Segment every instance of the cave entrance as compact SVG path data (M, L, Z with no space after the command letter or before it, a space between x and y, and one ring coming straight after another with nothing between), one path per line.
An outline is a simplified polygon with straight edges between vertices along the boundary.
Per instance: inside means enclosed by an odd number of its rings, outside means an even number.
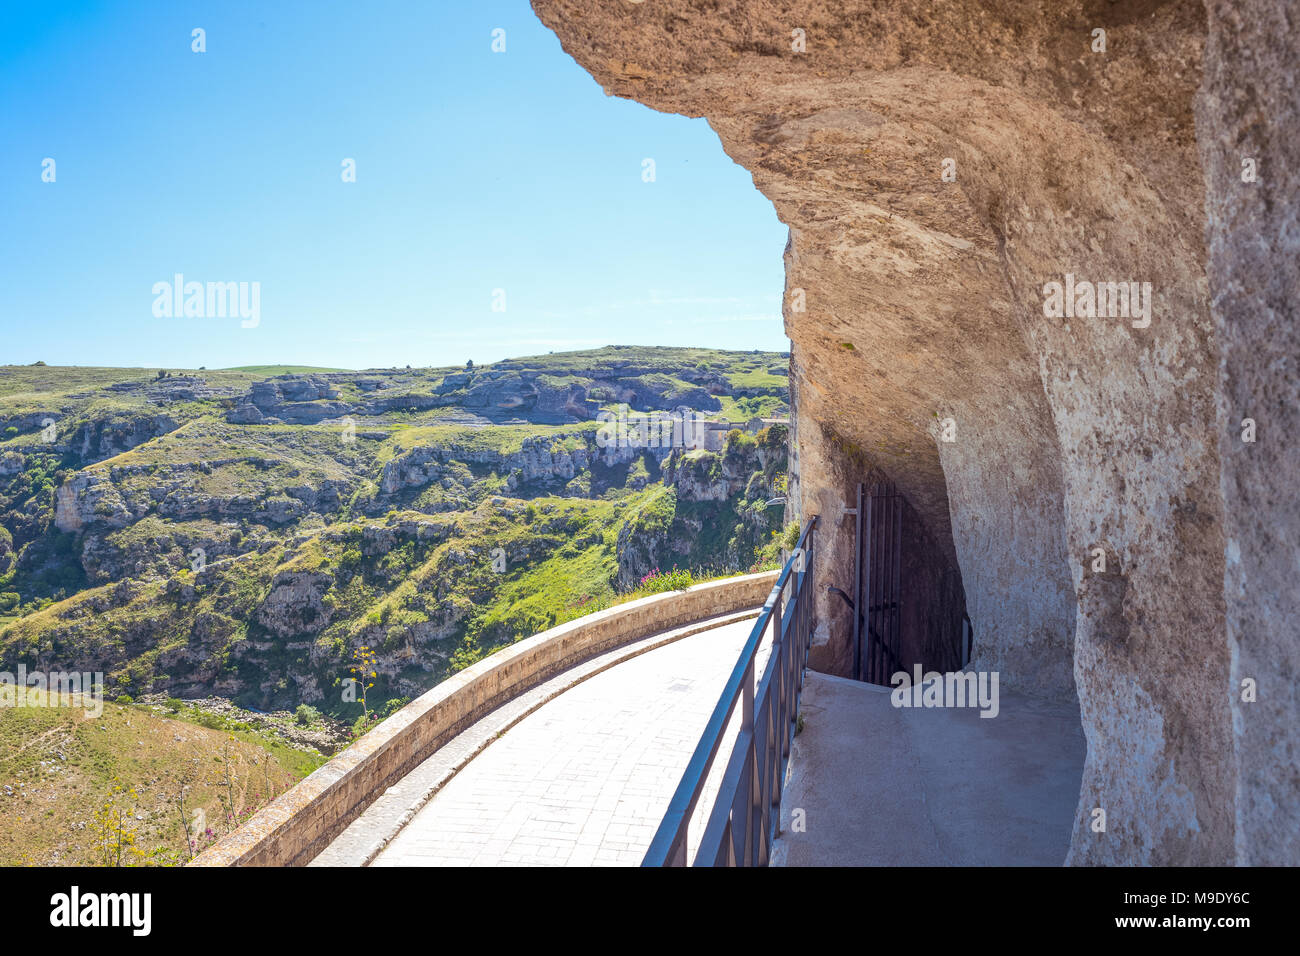
M957 567L940 567L918 542L919 520L892 482L884 481L870 487L857 484L856 507L848 512L855 516L855 566L853 604L853 679L890 686L892 676L902 670L910 674L918 664L923 672L958 670L968 662L974 633L965 610L964 592Z

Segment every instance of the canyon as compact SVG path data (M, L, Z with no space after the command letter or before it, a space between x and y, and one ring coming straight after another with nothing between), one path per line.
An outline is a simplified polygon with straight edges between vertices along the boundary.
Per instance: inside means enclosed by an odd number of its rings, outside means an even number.
M785 542L784 510L767 505L786 481L788 357L777 353L615 347L456 368L194 372L0 366L0 667L21 663L57 670L69 660L105 674L110 695L219 696L260 711L309 705L350 724L363 714L362 703L343 695L353 654L373 650L374 715L425 691L452 673L518 639L633 596L641 589L745 571L776 561ZM602 435L603 422L647 418L668 421L709 419L703 448L685 445L680 427L663 442Z

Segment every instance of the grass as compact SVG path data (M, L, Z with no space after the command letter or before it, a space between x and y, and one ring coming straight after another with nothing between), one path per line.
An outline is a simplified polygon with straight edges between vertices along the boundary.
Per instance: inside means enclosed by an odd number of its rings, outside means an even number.
M776 393L784 394L789 384L788 375L775 374L768 368L758 368L739 372L728 373L727 379L734 387L747 389L762 388L771 389Z
M688 366L716 368L721 371L741 363L752 362L757 355L770 361L772 354L699 348L628 346L608 346L596 349L580 350L517 358L498 362L487 368L500 369L517 369L540 368L553 374L569 370L590 374L591 368L618 363L632 364L651 370L657 369L670 373Z
M435 447L447 450L448 456L486 454L510 455L520 451L526 439L538 437L551 437L549 445L551 451L562 449L572 451L586 444L588 436L594 436L599 427L595 421L568 425L500 425L475 427L454 425L420 425L398 426L385 443L379 454L383 460L419 447Z
M782 396L766 395L739 398L729 395L717 396L722 409L718 414L719 418L736 422L748 421L753 418L781 418L789 415L789 408Z
M221 371L245 372L263 376L275 376L289 374L344 372L349 370L338 368L296 365L252 365L248 366L230 367Z
M146 708L105 703L103 713L96 718L73 706L45 707L46 695L29 691L28 706L0 707L0 865L95 865L103 862L100 844L104 834L95 817L107 802L125 811L124 829L133 830L140 855L128 854L127 861L137 864L178 864L189 858L177 798L184 786L185 819L192 825L199 819L218 836L229 828L223 797L239 819L293 785L326 759L244 731L215 730L156 714Z

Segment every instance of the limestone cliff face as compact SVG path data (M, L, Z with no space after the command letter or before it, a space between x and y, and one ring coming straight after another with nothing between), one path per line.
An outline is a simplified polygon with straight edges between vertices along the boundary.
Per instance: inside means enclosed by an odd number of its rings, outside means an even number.
M78 473L56 491L55 522L57 529L66 532L79 531L88 526L97 523L116 528L124 527L132 520L133 515L115 486L102 472Z
M650 571L706 567L716 572L749 570L754 553L782 529L782 511L766 505L777 493L776 480L787 473L787 431L777 424L751 438L738 432L729 434L721 451L675 449L662 463L660 475L666 490L671 492L624 524L617 535L618 587L632 590Z
M164 414L154 414L89 420L78 427L70 442L71 448L78 457L86 461L102 460L119 454L176 429L179 425L172 417Z
M795 440L792 481L802 513L822 515L820 579L839 583L851 561L852 524L840 520L857 482L886 476L906 495L942 558L958 564L978 641L974 666L1001 671L1007 686L1078 695L1089 747L1070 862L1216 864L1261 858L1298 862L1295 810L1279 811L1290 837L1280 840L1269 807L1298 805L1294 746L1272 738L1296 716L1295 516L1279 520L1298 455L1281 436L1295 423L1296 161L1283 153L1296 134L1295 30L1281 1L1235 4L1186 0L1116 4L1088 0L1033 6L1010 0L846 2L532 0L539 16L609 93L706 120L791 229L785 258ZM1149 315L1053 313L1047 283L1150 283ZM823 595L816 663L842 672L849 656L839 610ZM1243 450L1235 422L1254 410L1279 432L1270 451ZM1233 704L1237 677L1269 673L1277 692L1271 704ZM1250 152L1274 167L1240 203L1240 156ZM1106 809L1106 833L1090 829L1093 808ZM1234 706L1246 749L1234 751ZM1270 363L1251 351L1267 338ZM1236 308L1247 318L1224 335Z
M318 634L329 622L329 612L323 601L325 593L335 582L331 574L283 570L275 576L269 593L255 613L255 620L272 634L281 638Z
M81 531L90 528L121 528L149 514L180 520L202 518L250 518L272 524L284 525L309 513L338 507L350 486L344 480L323 480L316 484L305 483L286 488L284 494L268 497L242 492L215 495L202 490L201 477L222 466L241 465L266 471L276 466L274 462L261 457L242 457L159 465L130 465L94 468L76 473L56 491L55 524L60 531Z
M1216 337L1219 343L1218 394L1226 548L1226 599L1237 766L1236 843L1238 863L1254 865L1296 865L1300 860L1300 758L1296 735L1300 722L1300 648L1296 584L1300 565L1300 509L1296 505L1300 458L1300 387L1297 383L1300 337L1296 303L1300 300L1300 225L1297 221L1300 169L1296 156L1300 125L1300 14L1293 3L1211 1L1203 80L1197 107L1197 126L1207 200L1206 232ZM1259 682L1259 701L1244 703L1240 689L1245 679ZM1257 428L1256 442L1243 441L1243 421L1250 418ZM1249 182L1247 161L1252 160L1258 175Z
M419 446L385 463L379 486L384 494L395 494L405 488L419 487L442 479L449 463L460 462L487 466L511 478L511 487L519 483L562 484L598 462L608 468L627 464L646 452L662 459L670 452L668 448L641 449L619 443L601 447L592 431L550 436L528 436L518 451L502 452L495 449L463 446L454 443L432 446Z

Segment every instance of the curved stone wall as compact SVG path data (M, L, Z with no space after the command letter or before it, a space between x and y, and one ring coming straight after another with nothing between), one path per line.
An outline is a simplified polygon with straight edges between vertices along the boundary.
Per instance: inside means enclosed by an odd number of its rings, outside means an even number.
M198 866L265 865L303 865L311 860L379 795L451 739L504 702L587 659L653 634L719 615L761 606L776 582L778 572L772 571L703 583L684 591L652 596L589 615L534 636L502 650L445 680L379 725L193 861Z

